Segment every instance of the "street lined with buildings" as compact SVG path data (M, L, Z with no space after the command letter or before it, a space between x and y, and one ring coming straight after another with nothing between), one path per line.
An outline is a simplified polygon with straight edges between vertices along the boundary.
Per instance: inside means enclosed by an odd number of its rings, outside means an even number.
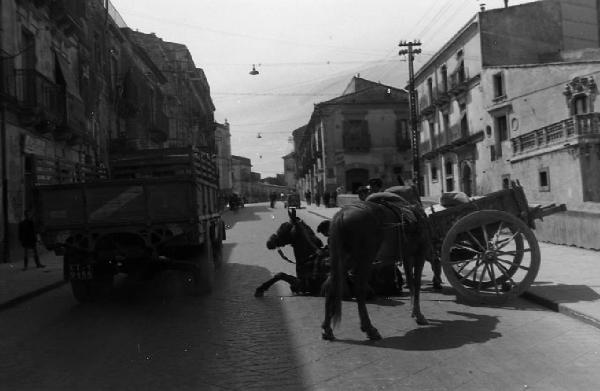
M344 302L344 316L337 332L338 342L322 341L320 325L324 311L324 298L293 296L285 283L278 283L260 299L253 296L254 289L278 271L294 273L294 265L283 262L277 253L266 249L264 242L288 216L279 201L274 210L263 204L249 205L224 217L229 226L224 265L217 275L218 283L213 294L201 298L186 297L175 279L169 273L149 282L119 280L111 297L92 305L79 305L73 298L67 285L2 311L0 329L4 335L0 357L0 380L4 387L17 390L32 389L243 389L336 390L343 389L496 390L501 389L594 390L599 381L599 329L519 298L503 307L470 306L457 303L450 287L437 294L430 289L431 273L426 269L422 307L432 325L419 327L409 315L408 296L379 299L369 304L372 320L385 338L377 342L367 342L359 327L355 302ZM323 217L332 213L324 208L301 209L298 213L314 230ZM549 285L542 265L540 286ZM292 248L286 247L283 251L289 255Z

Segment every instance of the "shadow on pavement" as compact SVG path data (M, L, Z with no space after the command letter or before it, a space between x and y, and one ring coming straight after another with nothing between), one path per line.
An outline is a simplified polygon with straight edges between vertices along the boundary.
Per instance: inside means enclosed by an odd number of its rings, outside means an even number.
M484 343L492 339L502 337L501 333L494 331L499 321L497 317L464 312L448 311L449 314L463 317L468 319L444 320L428 319L431 325L425 326L417 326L402 336L388 337L376 342L368 341L336 340L336 342L358 345L367 345L384 348L412 351L427 351L449 349L475 343Z
M586 285L556 284L549 282L534 282L528 292L541 296L556 303L573 303L590 301L595 301L600 299L600 295L597 291Z
M14 368L21 368L3 380L5 389L43 389L50 384L53 389L133 389L158 390L181 389L306 389L301 375L283 306L280 300L257 300L252 294L256 281L266 280L272 274L263 267L226 263L219 269L213 294L201 297L180 296L174 273L169 273L156 280L134 283L125 279L120 280L111 296L100 302L83 305L76 304L44 323L43 330L21 344L14 353ZM31 350L37 352L31 357L18 352Z

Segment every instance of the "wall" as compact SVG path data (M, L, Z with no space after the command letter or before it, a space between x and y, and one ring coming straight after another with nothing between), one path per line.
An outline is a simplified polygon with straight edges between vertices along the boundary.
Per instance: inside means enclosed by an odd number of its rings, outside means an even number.
M558 54L559 50L564 47L561 19L561 7L556 1L539 1L514 7L504 8L478 13L481 25L481 42L483 61L483 66L535 63L539 62L540 54Z

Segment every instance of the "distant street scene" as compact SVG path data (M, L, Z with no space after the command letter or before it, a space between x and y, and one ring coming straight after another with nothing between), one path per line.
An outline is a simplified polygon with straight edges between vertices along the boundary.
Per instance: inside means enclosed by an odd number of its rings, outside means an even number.
M0 3L0 296L0 389L18 390L596 390L600 382L600 140L600 0L423 0L419 2L336 0L189 1L181 0L5 0Z

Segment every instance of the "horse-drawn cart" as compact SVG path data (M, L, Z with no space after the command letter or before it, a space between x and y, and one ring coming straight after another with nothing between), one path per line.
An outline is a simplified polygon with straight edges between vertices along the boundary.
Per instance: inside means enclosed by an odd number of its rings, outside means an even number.
M566 210L565 204L531 207L528 203L522 187L517 183L512 183L511 188L495 192L482 197L473 199L469 202L436 211L434 206L426 209L432 232L433 246L441 260L443 271L448 281L456 291L458 296L470 302L498 304L525 292L536 278L540 264L540 249L533 230L535 226L534 220Z

